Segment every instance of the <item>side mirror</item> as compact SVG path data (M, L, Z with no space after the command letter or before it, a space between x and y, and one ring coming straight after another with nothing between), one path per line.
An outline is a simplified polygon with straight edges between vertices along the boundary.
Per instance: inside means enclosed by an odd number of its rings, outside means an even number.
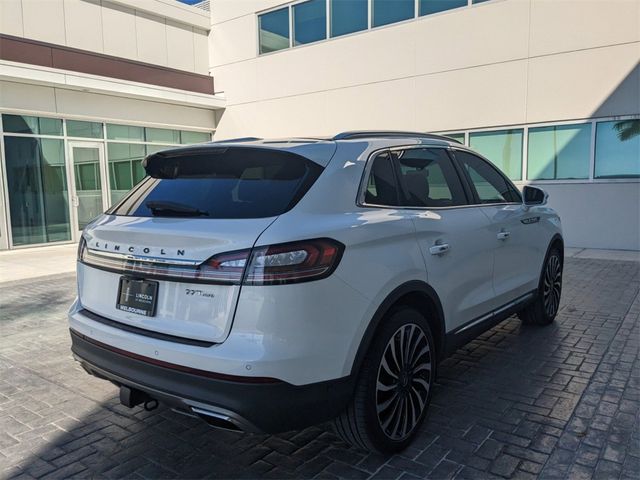
M543 189L534 186L526 185L523 189L523 201L524 205L530 206L537 205L546 205L548 198L548 194Z

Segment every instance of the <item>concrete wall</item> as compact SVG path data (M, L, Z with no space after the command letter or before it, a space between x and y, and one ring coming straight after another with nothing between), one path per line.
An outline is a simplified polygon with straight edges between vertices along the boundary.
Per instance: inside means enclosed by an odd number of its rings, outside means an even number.
M0 0L0 33L33 39L42 41L197 73L208 74L208 47L209 13L171 0Z
M566 246L575 247L632 250L640 250L640 184L636 182L620 182L618 183L564 184L547 184L539 186L549 193L549 205L558 211L561 218Z
M640 114L640 1L632 0L495 0L266 55L257 56L257 12L288 3L278 0L212 0L210 63L217 91L224 91L228 106L219 118L216 139L240 136L279 137L293 135L329 135L348 129L402 129L422 131L448 131ZM640 249L640 181L608 182L590 180L584 183L546 183L540 186L550 192L550 204L562 214L567 246L599 248Z
M345 129L386 128L436 131L619 115L640 113L639 65L640 57L640 1L631 0L497 0L257 57L257 12L286 2L270 0L216 0L212 1L211 66L218 91L224 91L228 107L221 119L216 138L250 135L267 136L329 134Z

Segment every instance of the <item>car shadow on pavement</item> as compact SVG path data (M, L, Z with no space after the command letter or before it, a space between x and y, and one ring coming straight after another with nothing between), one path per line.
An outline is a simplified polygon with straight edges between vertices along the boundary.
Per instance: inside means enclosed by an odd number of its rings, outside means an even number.
M568 258L562 306L556 322L548 327L527 327L513 316L463 347L441 364L427 419L412 445L399 455L387 456L364 452L343 443L326 425L275 435L255 435L215 430L202 421L161 407L149 413L140 407L129 409L119 404L115 386L87 375L69 354L69 341L63 319L50 320L49 327L37 334L14 333L12 345L4 345L0 357L0 450L1 476L32 478L106 477L113 478L404 478L534 478L559 462L568 468L569 461L566 452L587 458L603 454L606 445L595 448L596 437L583 453L578 447L582 419L574 416L584 391L591 387L603 390L603 376L596 371L638 293L638 266L629 262L581 261Z

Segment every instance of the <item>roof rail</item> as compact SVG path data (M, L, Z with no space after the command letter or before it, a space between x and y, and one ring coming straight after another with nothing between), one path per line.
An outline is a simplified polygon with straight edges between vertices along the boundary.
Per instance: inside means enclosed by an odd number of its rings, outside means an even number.
M226 143L235 142L233 143L249 142L263 140L262 138L256 137L241 137L237 138L234 138L222 140L215 141L215 140L210 143Z
M443 135L433 134L420 132L398 131L389 131L363 130L361 131L350 131L342 132L334 136L332 140L341 140L365 138L388 137L416 137L425 139L442 140L458 143L462 143L457 140Z

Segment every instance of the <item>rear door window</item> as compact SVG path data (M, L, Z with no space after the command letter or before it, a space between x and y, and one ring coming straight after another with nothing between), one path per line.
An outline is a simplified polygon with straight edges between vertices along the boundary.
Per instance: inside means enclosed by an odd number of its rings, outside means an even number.
M226 218L259 218L277 216L289 210L302 198L323 170L321 166L299 155L275 150L235 147L188 153L179 152L153 155L146 159L146 171L150 176L136 188L121 202L107 213L118 215L145 217L192 217L221 219Z
M394 152L399 173L401 190L404 197L403 205L411 207L422 207L426 208L460 206L467 203L463 187L451 159L443 148L413 148Z

